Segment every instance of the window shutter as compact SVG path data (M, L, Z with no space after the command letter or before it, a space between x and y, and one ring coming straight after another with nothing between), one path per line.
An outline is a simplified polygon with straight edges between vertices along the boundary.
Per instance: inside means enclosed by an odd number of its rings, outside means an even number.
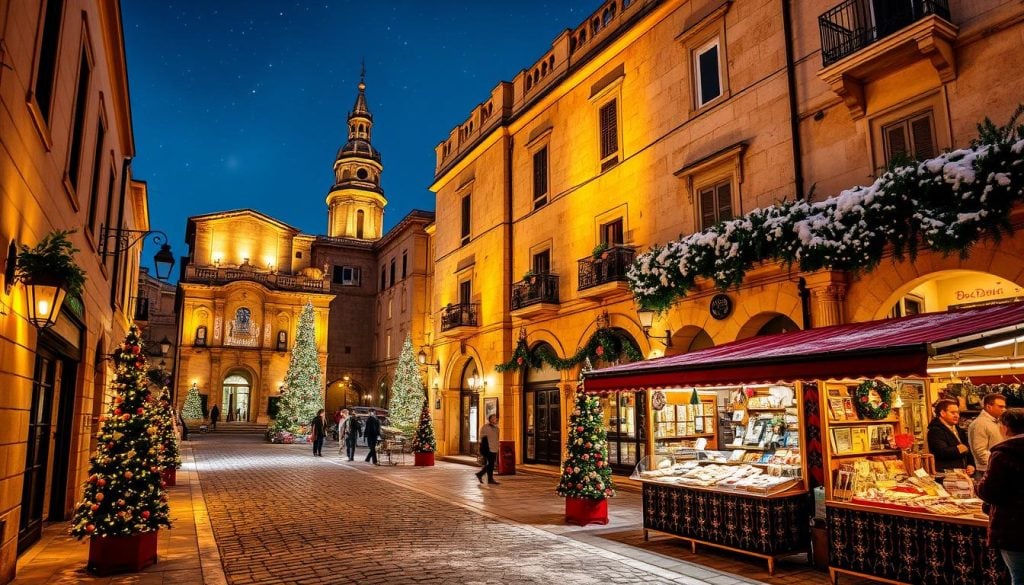
M715 199L715 192L714 188L701 189L699 194L701 221L700 229L703 230L715 225L716 221L715 210L716 212Z
M733 218L733 212L731 194L731 182L726 182L717 186L717 221L723 221L728 220Z
M543 197L545 197L548 191L548 172L547 147L544 147L533 155L533 186L534 192L533 194L535 202Z
M601 159L603 160L611 156L617 152L617 100L612 100L600 109L599 114L600 121Z
M899 153L909 154L908 139L905 122L901 122L887 127L883 129L885 148L886 163Z
M920 160L931 158L937 155L936 148L932 126L932 118L930 113L910 120L910 129L914 150L914 157Z
M470 218L471 204L470 195L465 195L462 200L461 236L464 243L468 241L470 234Z

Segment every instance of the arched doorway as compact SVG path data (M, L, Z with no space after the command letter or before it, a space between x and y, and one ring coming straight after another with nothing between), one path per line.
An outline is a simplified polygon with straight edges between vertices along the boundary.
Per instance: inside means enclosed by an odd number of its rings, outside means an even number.
M480 416L480 401L478 389L471 384L470 379L479 379L479 371L475 362L471 360L464 366L460 381L460 437L459 454L477 455L479 451L479 442L478 431L481 425Z
M543 362L540 369L526 369L525 377L523 405L524 437L524 462L556 465L560 464L562 452L561 431L561 400L559 388L560 372ZM546 343L541 344L551 355L555 355L554 349Z
M248 421L250 416L250 404L251 382L245 373L236 371L228 374L222 382L223 389L221 406L225 422Z

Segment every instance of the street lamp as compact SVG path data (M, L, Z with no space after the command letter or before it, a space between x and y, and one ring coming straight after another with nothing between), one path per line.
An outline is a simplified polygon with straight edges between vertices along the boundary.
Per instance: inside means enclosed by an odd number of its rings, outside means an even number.
M468 378L467 383L470 389L478 393L484 391L486 387L487 383L486 379L482 378L478 373L474 373Z
M434 367L440 370L440 364L439 360L435 362L427 362L427 354L422 348L417 355L417 360L420 366L429 366Z
M25 281L27 298L28 320L36 327L40 329L51 327L55 324L65 298L67 291L63 283L53 280L39 277L35 277L31 282Z
M166 356L169 352L171 347L171 343L166 334L163 339L159 343L161 351L161 356Z
M647 339L651 339L661 342L666 348L672 346L671 334L671 330L665 330L665 336L653 336L649 332L653 325L655 315L654 311L647 309L638 309L637 313L642 331Z
M160 249L154 256L154 262L157 279L163 281L167 280L175 262L174 256L167 241L167 237L164 232L157 230L132 230L119 227L113 228L101 224L100 234L99 251L100 256L104 258L119 253L126 252L136 244L152 234L154 243L161 245Z

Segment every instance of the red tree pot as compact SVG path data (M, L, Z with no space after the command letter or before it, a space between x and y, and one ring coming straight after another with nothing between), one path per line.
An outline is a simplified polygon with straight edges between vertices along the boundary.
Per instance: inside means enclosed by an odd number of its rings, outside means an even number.
M583 526L593 523L600 524L608 524L608 518L607 499L605 498L599 500L584 498L567 497L565 500L565 515L567 523Z
M434 466L435 462L434 453L432 452L415 452L414 455L414 466Z
M87 569L91 572L98 575L107 575L130 572L136 572L157 562L157 539L158 531L141 532L128 536L94 537L90 537L90 548Z
M161 476L167 487L174 486L176 485L176 467L169 467L171 468L166 468L162 471Z

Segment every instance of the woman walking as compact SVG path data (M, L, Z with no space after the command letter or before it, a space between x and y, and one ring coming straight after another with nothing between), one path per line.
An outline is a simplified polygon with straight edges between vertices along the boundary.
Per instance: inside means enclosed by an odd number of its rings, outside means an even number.
M327 424L324 409L320 409L317 413L316 417L311 421L311 438L313 445L313 450L314 456L322 456L322 449L326 434L326 430Z

